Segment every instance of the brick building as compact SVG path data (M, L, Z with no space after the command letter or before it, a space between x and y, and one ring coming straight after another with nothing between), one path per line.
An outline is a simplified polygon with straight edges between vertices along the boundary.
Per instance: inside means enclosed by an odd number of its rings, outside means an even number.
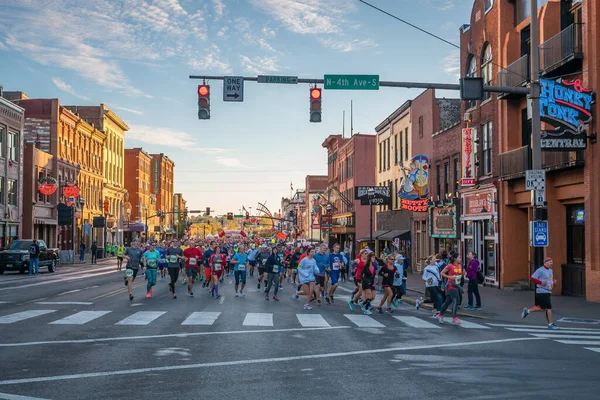
M153 235L155 226L160 229L160 222L158 217L147 218L156 214L156 196L152 190L152 156L146 152L141 148L124 149L124 167L127 172L125 175L124 184L128 194L128 202L131 206L128 218L129 222L125 226L125 241L130 242L132 238L139 236L146 231L146 222L148 225L148 232Z
M328 184L328 176L320 175L307 175L305 179L305 200L306 204L304 213L299 215L299 219L303 218L305 227L304 238L308 240L318 240L322 239L322 234L320 224L320 219L322 212L322 194L326 191Z
M160 224L162 228L161 236L171 235L175 235L174 224L174 214L173 216L174 206L173 202L174 196L174 170L175 164L169 157L162 153L158 154L151 154L152 159L151 186L152 193L156 196L156 211L161 210L166 213Z

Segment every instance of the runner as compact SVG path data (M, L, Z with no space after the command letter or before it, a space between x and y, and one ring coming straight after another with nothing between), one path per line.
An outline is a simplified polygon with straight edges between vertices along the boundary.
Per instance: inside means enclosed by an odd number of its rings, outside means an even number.
M198 275L198 267L203 255L201 250L197 248L195 242L191 241L188 248L183 251L185 261L186 271L186 275L188 279L188 292L191 298L193 296L193 286Z
M258 282L257 289L260 289L262 280L264 282L265 290L268 284L267 279L267 271L266 264L268 259L271 254L266 244L262 244L261 251L258 256L258 261L259 265L258 269L259 273L257 278Z
M362 285L362 289L364 293L365 300L362 307L364 315L369 315L373 313L369 310L372 308L371 301L375 299L375 279L376 273L375 262L375 257L374 253L369 253L364 267L361 272Z
M268 285L265 291L265 300L269 302L269 294L272 286L275 286L274 290L274 294L273 301L279 301L279 298L277 297L279 286L279 280L280 270L278 250L277 247L273 247L271 255L268 258L265 265L267 272L267 277Z
M315 252L315 248L310 248L307 252L307 256L301 260L298 269L298 274L302 290L292 296L296 299L303 294L306 296L306 302L303 308L306 310L312 310L310 302L315 294L315 274L320 271L314 258Z
M235 298L240 296L245 297L244 291L246 283L246 268L248 260L248 254L245 253L245 249L243 245L241 245L238 250L238 251L234 256L232 262L234 266L235 292ZM238 293L238 286L241 280L241 288Z
M248 260L250 268L250 277L254 277L254 272L257 262L257 258L259 253L258 249L256 249L254 244L252 244L250 249L248 253Z
M330 253L329 258L329 262L328 273L331 280L331 287L328 294L325 298L327 304L334 304L334 294L337 288L340 277L340 273L342 269L348 262L344 254L340 253L340 246L337 242L333 247L333 253Z
M384 313L383 306L387 299L387 308L384 312L393 312L392 305L392 301L394 297L392 288L395 275L397 270L394 264L394 256L390 254L385 257L386 264L379 270L378 275L383 278L382 282L382 286L384 290L384 294L377 309L378 313Z
M180 283L184 284L188 283L188 282L185 269L185 260L182 260L181 263L181 268L182 282ZM185 240L181 246L182 251L184 251L189 248L189 241L187 240Z
M405 283L405 274L404 265L403 261L404 259L402 255L397 255L394 264L396 271L394 274L393 285L393 293L392 306L395 310L397 308L399 303L402 304L402 296L406 294Z
M442 305L439 313L437 316L438 321L442 324L444 323L444 314L451 302L452 304L452 323L458 325L462 323L456 316L457 314L460 285L463 273L460 256L451 255L449 261L450 263L441 271L441 276L447 279L446 290L446 300Z
M366 264L368 259L369 253L369 249L363 249L359 254L359 258L357 259L354 276L354 283L356 287L353 298L347 302L351 310L354 310L356 304L359 304L362 308L364 299L364 294L362 288L362 270ZM358 302L361 298L363 299L360 303Z
M422 278L426 283L426 293L429 297L433 303L433 316L435 317L438 313L441 307L442 301L441 293L439 291L440 277L438 269L436 263L435 256L429 256L427 259L427 265L423 272ZM415 305L416 309L419 309L423 299L421 298L416 300L416 304Z
M126 274L124 278L124 282L128 289L129 297L130 301L134 299L132 289L132 285L138 273L142 256L142 251L140 247L140 243L139 239L134 239L132 242L131 247L127 248L124 253L124 257L127 261L126 268Z
M535 303L534 307L528 308L524 308L522 314L522 318L526 318L531 312L545 312L546 317L548 324L548 329L560 329L553 323L552 316L552 307L551 300L552 290L557 281L553 276L553 269L552 271L553 261L551 258L546 258L542 267L538 268L529 279L536 284Z
M117 249L117 270L120 271L122 270L123 256L124 256L125 248L122 244L119 244L118 248Z
M168 248L166 242L162 242L161 249L158 250L160 254L160 258L159 269L161 277L161 280L166 280L167 268L166 252Z
M301 248L297 246L295 250L292 254L289 261L290 267L292 272L291 281L293 286L296 287L297 281L298 266L300 261L300 257L302 256Z
M148 250L144 253L142 258L144 266L146 270L147 282L147 291L146 298L151 298L152 296L153 286L155 286L157 281L157 268L161 260L161 253L156 249L156 245L153 241L149 246Z
M319 248L319 252L315 253L314 258L320 271L315 275L315 286L317 302L317 306L321 306L321 301L319 295L322 297L325 297L324 288L325 290L325 276L326 270L329 266L329 256L326 252L327 247L325 244L321 244Z
M209 247L208 248L204 253L203 257L204 271L204 279L203 288L210 288L211 291L212 289L211 272L211 267L209 262L210 258L214 253L213 247L214 248L215 247L215 243L210 243Z
M224 269L226 264L226 255L221 253L219 246L215 246L215 253L210 256L209 263L211 267L211 275L212 283L211 296L216 296L217 299L221 297L218 290L219 282L224 273Z
M169 289L173 296L173 300L177 298L175 291L175 285L177 282L180 270L180 261L184 259L183 254L183 250L179 246L179 239L174 239L171 246L166 250L166 257L168 262L167 267L168 272L170 277Z
M278 281L279 289L282 290L283 288L283 281L285 273L285 249L283 245L279 244L277 247L278 251L277 255L278 259L279 271Z

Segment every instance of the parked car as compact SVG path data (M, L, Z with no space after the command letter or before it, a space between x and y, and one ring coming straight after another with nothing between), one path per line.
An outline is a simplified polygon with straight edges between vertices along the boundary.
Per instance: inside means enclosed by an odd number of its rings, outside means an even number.
M12 242L9 247L0 252L0 274L4 274L4 271L17 270L22 274L29 270L29 248L33 243L33 239L20 239ZM47 266L50 273L54 273L59 262L59 249L49 249L43 240L38 240L38 244L40 249L39 260L39 267Z

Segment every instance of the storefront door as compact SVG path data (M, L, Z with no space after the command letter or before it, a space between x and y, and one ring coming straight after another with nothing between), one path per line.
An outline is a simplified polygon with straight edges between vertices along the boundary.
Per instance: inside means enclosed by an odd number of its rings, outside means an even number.
M469 220L464 222L464 252L463 254L464 262L468 263L467 256L470 251L476 252L481 264L482 271L485 277L485 284L489 285L498 286L498 276L496 257L497 247L495 237L495 225L489 218L485 220Z

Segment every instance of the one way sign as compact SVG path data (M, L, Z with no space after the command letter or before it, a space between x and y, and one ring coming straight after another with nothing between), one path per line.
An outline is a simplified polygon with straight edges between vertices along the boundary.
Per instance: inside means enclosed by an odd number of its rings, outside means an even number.
M223 101L234 102L243 102L244 96L244 82L243 77L239 76L232 76L228 77L224 77L223 84Z

